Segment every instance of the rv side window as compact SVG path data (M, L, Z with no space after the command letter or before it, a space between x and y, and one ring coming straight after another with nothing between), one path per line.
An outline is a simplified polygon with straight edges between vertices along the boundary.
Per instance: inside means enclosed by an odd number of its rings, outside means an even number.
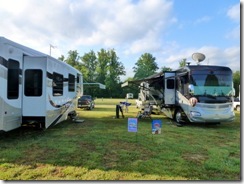
M168 79L167 82L167 89L174 89L174 79Z
M29 69L25 71L25 84L24 90L25 96L41 96L42 94L42 82L43 84L42 70L36 69Z
M81 75L77 74L77 83L81 82L80 81L80 76Z
M59 74L54 72L53 75L53 96L62 96L63 94L63 75Z
M8 62L8 66L7 83L7 98L10 99L18 99L19 93L19 62L11 59L9 59Z
M69 74L68 87L68 91L70 92L74 92L75 90L75 76L71 74Z

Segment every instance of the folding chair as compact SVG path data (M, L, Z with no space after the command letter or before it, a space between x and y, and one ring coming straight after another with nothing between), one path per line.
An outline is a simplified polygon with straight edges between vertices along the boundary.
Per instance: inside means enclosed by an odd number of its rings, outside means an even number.
M137 118L141 119L142 118L150 118L151 120L151 115L153 106L151 105L147 105L146 107L145 105L143 112L139 111L137 115Z

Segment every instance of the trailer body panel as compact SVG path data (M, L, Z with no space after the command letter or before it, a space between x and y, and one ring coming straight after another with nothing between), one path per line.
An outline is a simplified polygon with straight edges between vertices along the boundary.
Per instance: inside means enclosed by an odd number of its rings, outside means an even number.
M26 124L35 123L40 124L40 127L47 128L64 120L69 116L75 114L77 100L83 93L83 76L79 71L67 64L35 50L14 42L3 37L0 37L0 106L0 131L9 131Z

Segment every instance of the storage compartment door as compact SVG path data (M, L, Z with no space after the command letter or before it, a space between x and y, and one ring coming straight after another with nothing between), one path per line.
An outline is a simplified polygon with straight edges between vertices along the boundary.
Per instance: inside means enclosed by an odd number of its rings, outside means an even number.
M165 78L164 95L164 99L165 105L174 105L175 103L175 98L176 94L175 89L175 72L165 72Z
M24 117L44 117L46 113L46 92L45 94L46 86L45 88L46 80L46 67L47 57L35 57L25 56L24 58L23 73L23 106L22 108Z

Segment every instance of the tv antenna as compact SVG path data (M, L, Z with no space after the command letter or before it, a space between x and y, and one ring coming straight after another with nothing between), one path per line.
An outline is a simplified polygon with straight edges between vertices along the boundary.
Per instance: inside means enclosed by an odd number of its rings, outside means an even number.
M199 65L201 61L202 62L205 58L205 55L201 53L193 53L192 55L192 59L197 62L197 65Z
M49 44L50 48L49 52L50 50L49 54L51 57L51 49L53 48L54 49L58 47L51 44Z

